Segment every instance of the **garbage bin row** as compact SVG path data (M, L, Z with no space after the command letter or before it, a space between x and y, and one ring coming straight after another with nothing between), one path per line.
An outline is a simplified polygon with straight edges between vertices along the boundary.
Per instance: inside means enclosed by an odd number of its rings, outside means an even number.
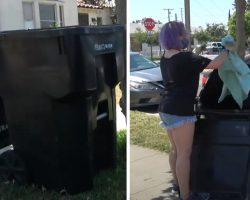
M93 177L100 169L115 167L116 163L116 118L115 87L122 78L125 71L125 30L123 26L115 26L83 27L72 27L43 30L15 31L4 32L0 34L0 76L1 80L0 89L0 94L2 98L9 129L10 140L15 150L25 161L31 182L56 190L66 189L70 193L77 193L92 188L93 184Z

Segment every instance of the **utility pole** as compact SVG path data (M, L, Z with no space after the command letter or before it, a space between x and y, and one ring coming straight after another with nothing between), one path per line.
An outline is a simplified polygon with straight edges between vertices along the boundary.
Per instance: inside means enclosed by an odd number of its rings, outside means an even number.
M190 43L191 43L190 38L191 40L191 36L190 21L190 0L184 0L185 2L184 1L185 7L185 25L188 36L189 41L190 41L188 48L189 51L191 48Z
M177 15L175 12L175 21L177 21L178 20Z
M181 19L183 23L183 8L179 8L181 9Z
M162 10L167 10L168 14L168 20L170 23L170 18L171 10L174 10L172 9L164 9Z

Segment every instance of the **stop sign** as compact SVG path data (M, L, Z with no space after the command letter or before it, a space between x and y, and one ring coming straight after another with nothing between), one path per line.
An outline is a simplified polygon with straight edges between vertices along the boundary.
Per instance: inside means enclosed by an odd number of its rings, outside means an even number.
M154 29L153 28L155 27L155 21L151 18L146 18L144 22L144 25L146 29L150 31Z

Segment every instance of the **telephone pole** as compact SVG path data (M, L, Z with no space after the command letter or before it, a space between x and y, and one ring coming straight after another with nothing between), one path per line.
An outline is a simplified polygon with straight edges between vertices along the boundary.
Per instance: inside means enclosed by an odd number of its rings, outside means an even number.
M181 19L183 23L183 8L179 8L181 9Z
M190 35L191 37L190 21L190 0L184 0L185 2L184 1L185 7L185 25L188 36L188 38L190 42L188 47L188 50L192 49L189 47L191 47L190 44L191 43L190 39L191 39Z
M162 10L167 10L168 14L168 20L170 23L170 18L171 10L174 10L172 9L164 9Z

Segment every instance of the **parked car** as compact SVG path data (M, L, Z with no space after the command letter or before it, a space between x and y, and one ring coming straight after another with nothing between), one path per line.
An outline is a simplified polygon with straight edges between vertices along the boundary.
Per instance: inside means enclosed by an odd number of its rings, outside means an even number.
M160 94L164 88L163 83L161 72L159 65L159 63L153 62L137 52L131 52L130 55L130 107L132 108L149 106L154 105L158 105L161 98ZM200 76L200 82L198 92L199 93L202 88L205 84L212 70L208 69L203 71ZM203 55L208 58L213 59L218 55Z
M160 68L158 64L144 57L144 56L137 52L131 52L130 55L130 106L131 108L147 106L154 105L158 105L159 103L161 98L160 94L164 88L162 78L161 72Z
M223 50L224 48L224 47L221 42L208 42L206 46L206 50L208 54L215 54L215 53L217 54Z

